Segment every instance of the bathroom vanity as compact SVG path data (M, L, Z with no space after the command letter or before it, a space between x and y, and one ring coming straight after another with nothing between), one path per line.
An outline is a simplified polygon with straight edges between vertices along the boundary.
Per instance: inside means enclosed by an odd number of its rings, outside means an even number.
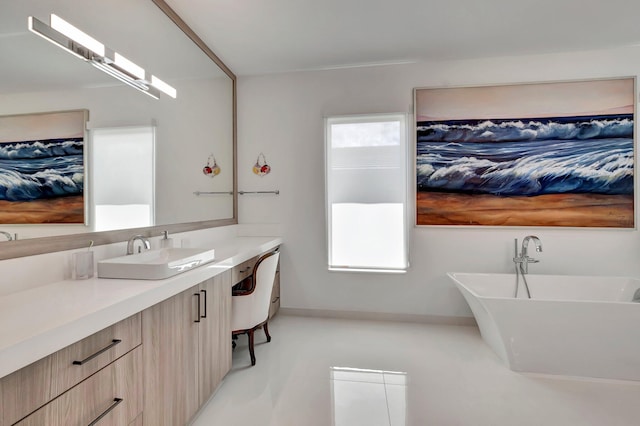
M231 367L231 287L251 273L256 260L262 254L280 247L281 239L272 237L238 237L215 244L216 261L164 280L91 279L82 281L63 281L0 297L0 425L55 425L88 424L99 419L99 424L128 425L185 425L215 391ZM279 281L275 281L271 317L279 305Z

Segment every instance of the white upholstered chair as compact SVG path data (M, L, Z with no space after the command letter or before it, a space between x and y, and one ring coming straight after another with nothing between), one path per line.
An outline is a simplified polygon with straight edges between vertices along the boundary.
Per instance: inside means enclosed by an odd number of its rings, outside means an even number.
M250 287L245 290L238 290L234 291L232 299L232 336L235 337L240 334L246 334L248 335L251 364L255 366L254 341L254 331L262 327L267 338L267 342L272 341L268 331L268 322L269 310L271 303L271 297L279 256L279 252L274 251L266 254L259 258L254 267Z

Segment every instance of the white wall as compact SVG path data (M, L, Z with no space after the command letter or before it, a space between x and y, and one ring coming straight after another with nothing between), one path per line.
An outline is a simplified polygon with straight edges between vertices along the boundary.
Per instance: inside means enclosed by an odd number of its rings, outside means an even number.
M513 239L536 233L543 242L544 252L536 255L542 262L530 266L530 273L618 275L640 275L640 239L637 231L590 229L431 227L411 228L411 269L405 275L380 275L334 272L327 272L324 198L323 117L344 114L397 112L412 113L413 87L437 87L635 76L640 72L640 46L615 50L373 67L244 77L239 78L238 95L239 135L239 190L281 190L280 196L239 196L239 223L281 223L284 242L282 261L282 306L290 308L357 311L423 315L471 316L467 304L445 275L446 271L513 272ZM259 152L263 152L273 169L270 175L259 177L252 174L251 168Z

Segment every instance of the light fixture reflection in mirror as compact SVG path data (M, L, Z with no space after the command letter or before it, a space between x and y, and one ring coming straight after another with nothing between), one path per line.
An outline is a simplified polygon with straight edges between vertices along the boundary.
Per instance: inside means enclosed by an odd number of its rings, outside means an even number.
M334 426L349 426L359 424L373 425L374 424L400 426L406 425L407 397L407 372L386 371L344 367L330 367L330 375Z
M0 224L0 228L21 238L0 246L0 260L84 247L88 238L100 245L126 241L134 232L157 237L164 230L174 233L237 224L236 122L236 76L180 18L164 0L110 0L92 3L92 8L79 8L76 0L22 0L0 4L0 68L0 116L28 115L82 109L91 112L86 135L89 145L92 130L145 126L156 128L154 195L155 225L128 228L132 224L98 226L89 212L87 225L68 225L62 224L28 225ZM158 77L175 87L181 95L175 100L163 93L158 101L144 95L69 54L34 35L25 24L30 16L48 18L52 12L87 31L95 38L154 73L152 80ZM202 174L202 159L213 151L223 172L213 180ZM114 168L106 176L93 174L91 164L87 157L87 176L99 180L111 178ZM226 194L213 197L195 197L194 191L220 192ZM128 196L129 184L120 195ZM129 204L143 204L128 199ZM112 59L116 55L105 52Z
M50 14L50 26L32 16L28 16L28 29L35 34L79 58L84 60L107 74L128 85L154 98L159 100L159 90L175 99L177 95L176 89L160 79L152 75L147 78L147 71L143 68L119 53L108 48L102 43L69 23L55 14Z
M100 42L72 25L61 18L54 14L50 14L50 28L60 33L68 38L77 42L101 56L105 56L105 46ZM42 35L47 40L47 35L33 29L34 22L34 18L30 16L28 21L30 30L38 35ZM43 26L45 24L40 22Z

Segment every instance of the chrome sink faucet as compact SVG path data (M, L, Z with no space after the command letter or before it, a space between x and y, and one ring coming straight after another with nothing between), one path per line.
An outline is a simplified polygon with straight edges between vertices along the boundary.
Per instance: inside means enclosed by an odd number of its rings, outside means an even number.
M12 241L13 239L13 238L10 233L9 233L5 231L0 231L0 234L4 235L7 239L7 241Z
M520 254L513 258L514 263L521 265L521 272L524 274L528 273L528 263L538 263L539 260L532 258L528 256L528 246L530 241L534 241L536 252L542 252L542 245L541 241L538 237L533 235L528 235L523 240Z
M128 240L127 246L127 250L126 255L130 255L134 254L134 248L135 242L136 240L140 240L146 250L150 250L150 243L148 239L142 235L139 234L132 237ZM139 253L141 252L142 248L143 247L139 247L138 252Z

